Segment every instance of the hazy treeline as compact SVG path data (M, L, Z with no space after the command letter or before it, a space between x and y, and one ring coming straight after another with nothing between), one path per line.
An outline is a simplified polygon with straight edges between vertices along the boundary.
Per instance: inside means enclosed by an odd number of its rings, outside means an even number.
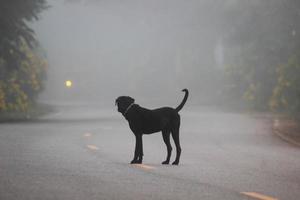
M112 54L112 59L125 61L119 63L120 68L117 67L108 74L114 74L117 80L111 85L120 84L124 88L128 87L134 93L144 95L160 94L160 90L169 91L183 87L187 87L191 89L195 103L202 104L242 105L259 110L270 110L287 111L294 114L299 112L299 80L300 76L298 64L300 35L299 31L300 3L296 0L283 1L279 0L265 1L256 0L250 1L226 0L204 1L150 1L105 1L92 0L88 1L79 0L75 1L69 0L65 3L99 7L109 10L113 15L125 18L120 25L123 32L116 35L129 41L125 46ZM134 38L128 37L128 33L135 34ZM105 35L106 27L104 27L102 35ZM119 75L113 73L120 71ZM102 45L107 48L107 43ZM105 82L109 82L104 78Z
M299 116L300 108L300 39L300 2L296 0L288 0L286 1L239 1L226 16L233 18L232 19L233 28L226 38L226 45L228 49L226 57L227 59L226 73L228 76L227 82L230 83L228 89L233 96L231 98L241 99L253 108L263 110L273 110L287 112L295 116Z
M216 104L226 106L246 106L253 109L286 112L295 116L300 114L300 75L299 66L300 34L299 30L300 4L297 0L242 1L238 0L193 0L189 1L175 0L155 0L151 1L133 0L124 1L116 0L61 0L48 2L51 6L44 18L34 25L41 44L45 48L50 65L46 90L43 96L47 99L58 99L113 102L112 98L124 94L146 99L156 97L161 99L176 95L177 100L179 88L189 88L191 92L191 104ZM25 91L28 99L33 100L43 87L43 80L46 64L40 52L32 31L25 22L32 21L47 6L44 0L32 0L23 2L2 3L1 22L0 92L0 108L4 109L5 102L21 102L15 99L18 90ZM73 79L74 87L67 91L61 85L67 79ZM20 74L24 63L18 61L27 61L26 76ZM15 29L19 35L10 34L11 26ZM26 86L21 86L29 78L32 82ZM13 87L7 85L12 83L21 85ZM6 44L14 44L13 50Z
M29 110L34 104L38 94L43 89L43 80L45 79L47 63L39 53L39 45L36 39L33 31L28 24L31 21L38 19L38 14L47 7L45 0L36 0L18 1L14 0L12 1L2 1L0 4L0 112L13 111L24 112Z

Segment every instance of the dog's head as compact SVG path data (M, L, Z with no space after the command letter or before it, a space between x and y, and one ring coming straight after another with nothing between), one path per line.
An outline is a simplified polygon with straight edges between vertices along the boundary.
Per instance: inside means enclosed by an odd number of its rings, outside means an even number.
M135 100L132 98L128 96L121 96L117 98L115 102L115 105L118 106L118 112L122 113L123 114L129 106L133 103L134 103Z

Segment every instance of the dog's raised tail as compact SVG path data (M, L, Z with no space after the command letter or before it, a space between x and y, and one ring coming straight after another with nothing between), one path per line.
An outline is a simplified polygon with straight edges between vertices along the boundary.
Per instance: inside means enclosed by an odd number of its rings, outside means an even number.
M182 101L178 107L174 109L178 112L182 109L186 102L188 97L189 93L187 89L184 89L181 91L185 92L185 95Z

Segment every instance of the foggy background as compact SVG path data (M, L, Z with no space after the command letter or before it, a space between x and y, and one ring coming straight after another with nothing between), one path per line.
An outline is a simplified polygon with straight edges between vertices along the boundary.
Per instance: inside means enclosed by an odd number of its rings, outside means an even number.
M222 33L218 32L218 25L217 7L208 6L207 1L176 1L172 0L137 1L133 0L127 1L68 1L59 0L47 2L51 7L42 13L40 20L33 24L37 37L45 51L49 64L47 86L40 99L49 102L65 102L113 104L116 97L122 95L129 95L136 98L138 103L148 100L154 102L175 105L181 101L183 94L179 91L184 88L189 88L192 96L190 103L207 102L218 93L216 85L218 80L208 74L213 70L220 70L223 66L224 55L222 43ZM64 81L69 79L73 81L73 88L64 87Z
M279 0L265 1L255 0L251 1L223 0L191 0L187 1L177 0L130 0L126 1L116 0L55 0L47 2L51 7L42 13L39 21L32 23L38 39L49 63L47 86L40 98L43 102L78 103L99 103L105 105L113 103L116 97L122 95L128 95L136 98L137 103L143 104L149 102L153 105L177 105L182 97L181 89L188 88L190 92L189 105L229 105L246 104L251 108L257 110L286 110L290 112L300 107L297 102L299 98L294 95L298 92L297 86L300 79L291 75L300 73L297 67L300 44L299 32L300 4L297 0L283 1ZM67 80L73 80L73 85L70 89L63 84Z

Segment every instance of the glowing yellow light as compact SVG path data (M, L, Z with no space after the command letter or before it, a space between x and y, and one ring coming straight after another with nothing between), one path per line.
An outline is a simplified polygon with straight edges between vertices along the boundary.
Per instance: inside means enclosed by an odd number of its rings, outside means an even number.
M69 80L65 81L66 88L67 87L69 88L72 87L72 81L70 80Z

